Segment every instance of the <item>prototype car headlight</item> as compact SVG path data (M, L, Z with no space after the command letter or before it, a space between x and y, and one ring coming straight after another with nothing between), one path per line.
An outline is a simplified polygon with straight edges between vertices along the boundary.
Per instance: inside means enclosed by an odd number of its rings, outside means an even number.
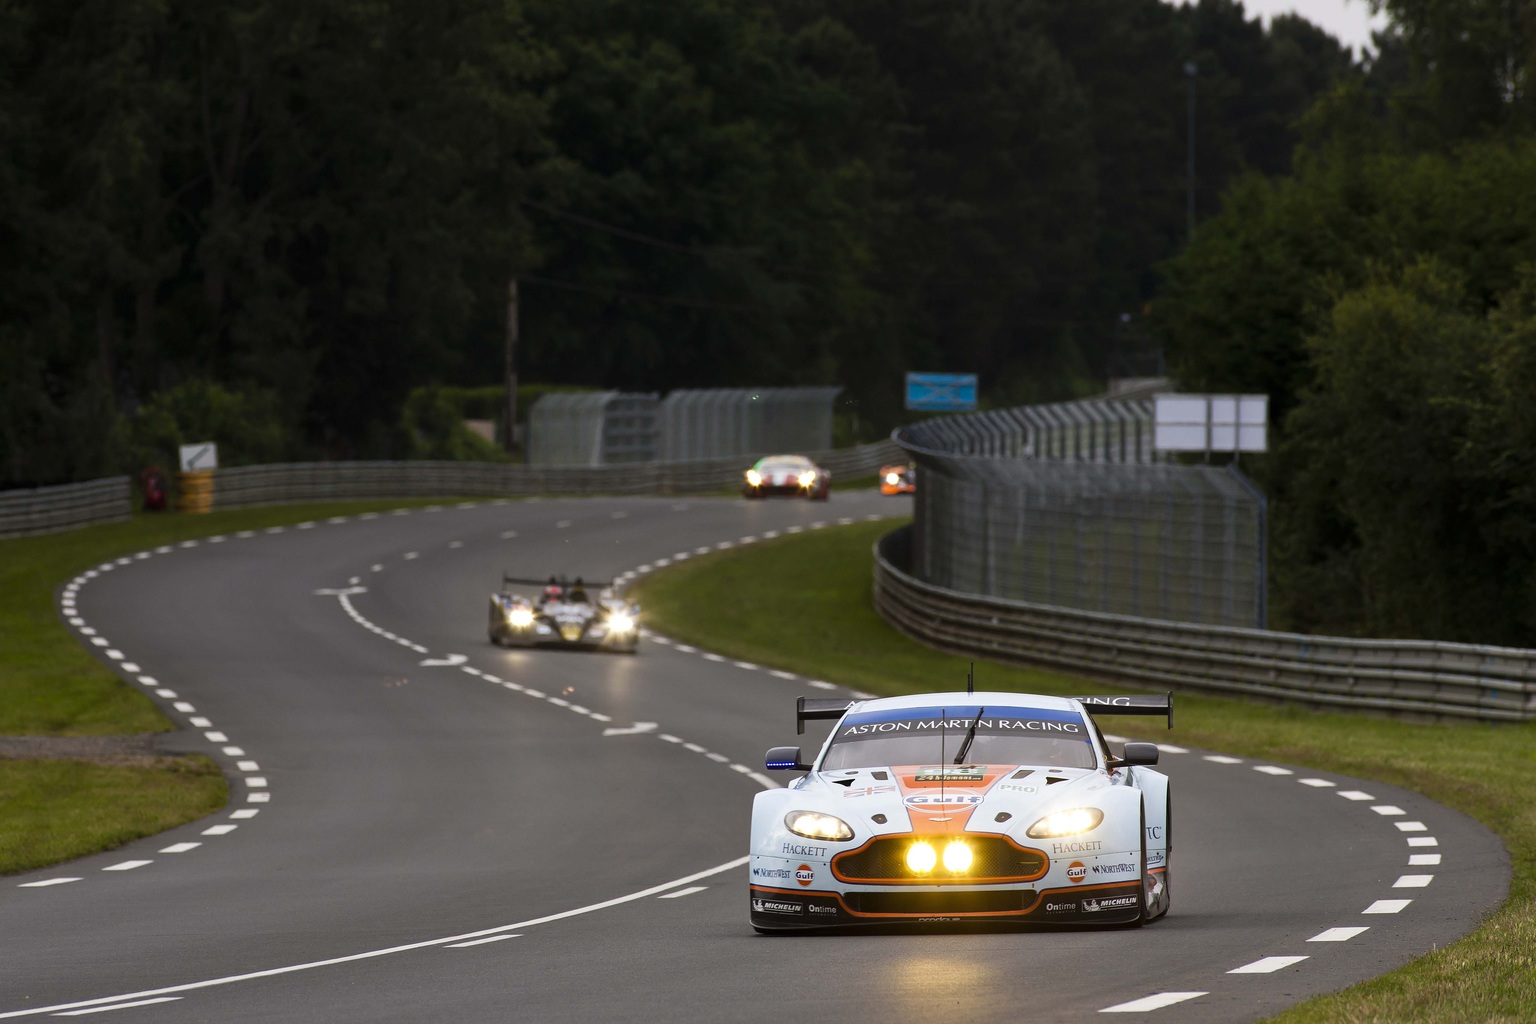
M947 845L944 851L942 860L946 869L954 874L960 874L966 872L971 866L973 859L972 851L964 841L954 840Z
M908 848L906 862L909 869L917 874L926 874L933 870L937 862L937 856L932 846L926 842L918 841Z
M761 485L762 477L755 469L751 469L746 472L746 479L749 486L756 487Z
M532 610L526 607L521 606L513 608L509 613L508 620L511 625L518 628L526 628L532 624L534 618Z
M893 472L886 475L886 483L889 485L894 486L898 484L900 479L898 474Z
M807 487L813 485L818 475L813 471L807 471L800 474L798 478L799 485Z
M1029 837L1038 839L1053 838L1076 834L1094 829L1102 822L1104 816L1101 810L1094 808L1075 808L1053 812L1038 820L1027 829L1026 833Z
M635 627L635 620L629 614L622 612L616 612L610 616L608 621L612 632L627 633L633 631Z
M801 810L788 813L784 819L786 828L795 834L806 838L836 841L844 841L853 838L853 831L847 823L837 817L819 812Z

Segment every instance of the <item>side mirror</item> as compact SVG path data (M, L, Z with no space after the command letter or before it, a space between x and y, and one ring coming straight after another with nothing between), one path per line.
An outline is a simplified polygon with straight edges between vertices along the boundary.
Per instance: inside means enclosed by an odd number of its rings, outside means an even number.
M805 771L810 770L811 766L801 762L801 748L794 746L776 746L768 750L765 759L766 770Z
M1109 758L1107 766L1111 768L1117 768L1130 765L1152 766L1157 764L1159 759L1159 750L1156 743L1129 741L1124 744L1123 756L1119 758Z

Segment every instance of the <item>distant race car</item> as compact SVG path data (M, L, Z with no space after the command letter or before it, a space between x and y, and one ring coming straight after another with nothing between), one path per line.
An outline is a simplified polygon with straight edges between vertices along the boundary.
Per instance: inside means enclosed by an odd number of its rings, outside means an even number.
M767 769L810 772L784 788L759 792L754 799L750 839L750 923L758 932L900 923L993 922L1138 925L1166 914L1170 905L1168 871L1171 846L1168 778L1150 768L1159 758L1156 744L1129 742L1115 755L1092 717L1105 714L1165 715L1172 726L1172 694L1067 698L998 692L951 692L858 701L799 698L798 729L809 719L839 720L813 763L801 763L800 747L775 747L767 754Z
M884 466L880 469L880 490L882 495L895 495L911 493L915 493L915 466L910 464L904 465L897 464Z
M812 500L826 500L830 494L830 474L806 457L794 455L776 455L762 458L751 468L746 471L743 492L746 498L761 498L773 495L804 496Z
M491 596L488 631L491 642L503 646L567 646L635 653L639 635L639 607L628 603L616 595L609 583L593 584L599 591L594 599L582 578L550 577L546 580L521 579L503 575L501 590ZM515 591L521 586L538 588L538 598L530 598Z

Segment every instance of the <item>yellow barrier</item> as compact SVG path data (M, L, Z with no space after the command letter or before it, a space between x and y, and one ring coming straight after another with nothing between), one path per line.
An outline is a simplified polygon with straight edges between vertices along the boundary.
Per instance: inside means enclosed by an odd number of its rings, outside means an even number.
M179 495L177 505L179 511L196 514L208 513L212 510L214 494L214 476L211 470L179 472L178 477Z

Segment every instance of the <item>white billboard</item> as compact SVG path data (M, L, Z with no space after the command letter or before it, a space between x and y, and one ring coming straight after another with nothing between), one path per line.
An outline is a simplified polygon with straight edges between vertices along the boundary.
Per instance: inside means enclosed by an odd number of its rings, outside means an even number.
M1267 451L1267 395L1219 395L1159 394L1155 399L1154 450L1171 452L1240 453L1261 453Z

